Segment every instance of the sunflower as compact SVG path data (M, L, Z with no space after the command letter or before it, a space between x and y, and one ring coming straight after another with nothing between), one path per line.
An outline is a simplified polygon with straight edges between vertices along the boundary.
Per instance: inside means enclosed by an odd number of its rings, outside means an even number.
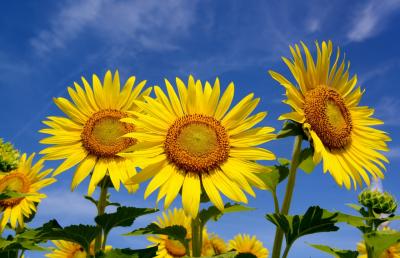
M262 189L266 185L257 177L257 173L265 171L265 167L254 162L254 160L271 160L276 158L273 153L263 148L255 147L276 138L271 127L253 127L264 119L267 113L263 112L249 116L259 103L259 98L254 99L254 94L249 94L229 111L234 95L234 86L232 82L220 98L220 81L216 80L213 87L206 81L204 88L200 81L195 81L190 75L187 88L182 80L176 78L179 98L169 80L165 80L168 96L159 87L155 87L156 98L145 97L146 102L135 102L143 109L143 113L134 113L138 118L136 125L137 130L126 135L139 140L137 144L128 152L119 154L124 157L129 157L149 165L131 179L130 183L137 184L152 178L144 194L146 198L159 187L157 202L165 196L164 208L169 206L181 190L183 207L186 213L195 218L198 212L201 192L205 192L213 204L222 211L224 206L220 193L237 202L248 202L243 190L255 197L251 184Z
M181 242L177 240L171 239L166 235L157 235L148 237L149 241L158 246L158 248L155 258L173 258L186 256L186 248ZM161 228L175 225L182 226L187 230L186 240L191 238L191 218L187 216L183 210L175 208L173 211L169 210L162 213L162 217L158 217L155 223Z
M251 255L257 258L264 258L268 257L269 253L268 249L267 249L263 246L262 242L258 240L255 236L249 237L251 236L247 234L241 235L243 234L239 234L235 236L233 240L230 240L229 245L229 249L233 249L234 250L240 254L244 254Z
M202 252L202 256L204 256L208 257L226 253L228 250L227 246L224 240L216 235L214 234L208 235L206 231L207 230L203 230Z
M84 258L88 257L86 252L82 246L76 243L63 240L52 240L53 244L57 247L52 252L45 255L46 257L51 258ZM94 257L94 240L90 245L90 255ZM112 249L112 247L110 246L106 246L105 249L106 252Z
M115 189L119 191L121 180L123 184L130 177L137 173L131 161L115 154L135 144L137 139L120 137L127 133L135 131L135 125L121 122L120 119L129 117L129 111L140 111L134 101L150 94L151 88L141 92L147 81L143 81L134 87L135 77L130 77L126 82L122 90L120 90L120 81L118 71L114 74L114 78L109 70L105 75L103 86L97 76L93 74L93 89L82 76L83 88L75 82L75 89L69 87L68 91L73 103L64 98L55 98L53 102L69 117L59 117L51 116L43 123L50 128L40 130L40 132L52 135L40 141L41 143L55 145L46 148L39 153L45 154L44 159L51 160L66 159L54 172L55 176L78 164L70 187L74 189L93 171L88 190L89 196L93 193L97 184L108 174ZM138 186L126 186L129 192L135 191Z
M301 124L308 135L314 149L313 161L318 164L322 159L324 173L329 172L340 186L344 185L348 190L351 186L351 180L356 188L357 183L362 186L362 180L369 186L370 182L368 173L375 177L383 178L384 176L381 170L386 168L382 162L388 162L387 158L379 152L388 150L386 142L391 140L386 133L372 127L384 123L372 117L374 110L366 106L358 106L364 91L357 86L357 76L349 77L349 62L346 68L344 57L340 62L340 49L337 50L336 59L331 67L332 45L330 40L321 44L316 43L317 53L316 64L306 45L301 43L305 54L305 61L298 45L290 49L294 60L283 59L294 77L296 85L277 72L269 71L272 77L285 87L287 98L284 102L292 107L292 112L280 116L280 120L291 120Z
M57 180L53 178L44 178L51 173L52 169L42 170L44 166L44 161L41 159L33 165L32 164L35 155L34 153L27 157L27 154L23 154L20 159L17 168L8 173L0 174L0 192L12 191L26 195L22 197L14 197L0 200L0 211L2 212L0 222L0 231L3 231L7 223L10 222L11 227L14 229L18 227L23 229L24 225L24 218L28 218L36 212L36 205L47 195L37 192L42 188L55 182Z

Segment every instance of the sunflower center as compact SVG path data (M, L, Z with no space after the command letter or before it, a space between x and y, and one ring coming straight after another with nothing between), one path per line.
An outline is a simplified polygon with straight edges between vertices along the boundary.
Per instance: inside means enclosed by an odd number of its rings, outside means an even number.
M165 243L165 247L169 255L170 255L173 257L182 257L186 255L186 249L184 245L179 241L177 240L167 239Z
M0 192L13 191L13 192L24 193L28 193L30 184L29 180L24 174L20 173L13 173L5 176L0 180ZM25 198L23 197L17 197L13 198L9 198L0 200L0 207L6 208L8 207L12 207L17 205Z
M124 137L121 137L125 134L134 131L134 125L119 121L128 115L120 111L116 110L106 109L98 112L92 115L86 123L83 129L81 136L83 143L83 145L89 153L101 157L113 157L118 153L123 150L136 143L136 139Z
M170 128L169 128L164 146L167 158L178 167L186 171L190 171L199 173L212 170L216 168L228 159L229 151L229 137L225 129L221 124L221 123L212 117L196 114L187 115L176 120Z
M332 150L344 148L351 142L352 121L350 112L340 94L333 89L323 86L319 86L306 93L305 98L304 110L305 112L306 122L310 124L313 131L315 131L325 146Z

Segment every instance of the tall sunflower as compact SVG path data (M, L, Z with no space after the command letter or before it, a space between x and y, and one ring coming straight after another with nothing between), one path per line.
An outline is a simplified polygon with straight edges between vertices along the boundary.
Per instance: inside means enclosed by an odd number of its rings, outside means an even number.
M269 254L269 251L263 246L262 242L258 240L255 236L249 237L251 236L247 234L241 235L243 234L237 234L229 243L229 249L233 249L234 250L240 254L246 254L251 255L257 258L267 258Z
M40 143L54 145L39 152L45 154L44 159L51 160L66 159L54 172L55 176L78 164L72 181L71 188L75 188L93 171L89 185L88 194L92 194L97 184L108 174L115 189L119 190L120 182L124 183L128 178L137 174L132 161L116 155L119 152L135 144L137 139L120 137L127 133L135 131L135 125L121 122L120 119L129 117L129 111L140 111L133 101L149 95L151 87L142 92L146 81L142 81L134 87L135 77L130 77L126 82L122 90L120 90L120 81L118 71L114 74L114 78L109 70L105 75L103 85L97 76L93 74L93 87L82 77L84 88L74 82L75 89L69 87L68 91L72 102L64 98L55 98L53 102L69 117L61 117L51 116L43 123L50 127L39 131L51 136L40 141ZM131 192L136 190L137 186L130 185L126 188Z
M155 87L156 98L145 97L146 102L135 102L143 109L143 113L134 113L138 118L136 131L126 135L138 139L138 144L130 148L132 152L119 154L124 157L130 157L140 162L150 164L129 181L136 184L152 178L145 192L145 199L159 187L157 202L165 196L165 208L167 208L181 191L183 207L186 213L195 218L198 212L201 192L204 191L215 206L222 210L224 206L220 193L237 202L248 202L243 190L255 197L251 184L261 188L266 187L256 174L262 171L266 171L264 167L254 162L254 160L271 160L275 158L273 153L257 146L269 141L276 136L271 133L275 130L270 127L253 127L264 119L267 113L263 112L250 116L259 102L258 98L254 99L254 94L249 94L229 111L234 95L234 86L232 82L221 96L219 79L217 79L213 87L206 81L204 88L200 81L195 81L190 75L187 88L182 80L176 79L179 98L169 80L165 80L168 96L159 87Z
M344 58L340 61L340 52L338 48L334 62L331 66L332 48L332 42L328 41L321 44L316 43L317 53L316 63L306 45L301 43L306 57L304 61L299 45L290 48L293 60L283 59L295 79L294 84L280 74L273 71L269 72L272 77L285 87L287 99L283 101L291 107L294 111L280 116L280 120L288 119L301 124L308 135L314 149L314 162L319 163L322 159L324 173L329 171L338 184L349 189L352 181L355 188L357 183L361 186L363 180L368 186L370 182L368 173L375 177L383 178L384 176L381 170L386 168L382 162L388 162L387 158L379 152L388 150L386 142L391 140L386 133L372 127L384 123L372 117L374 110L366 106L358 106L364 91L357 86L357 76L349 77L349 62L347 66Z
M155 258L173 258L186 256L186 248L181 242L177 240L171 239L166 235L156 235L148 237L149 241L158 246L158 249ZM175 225L182 226L187 230L186 238L189 239L191 238L191 218L186 215L183 209L176 209L176 207L173 211L169 210L162 213L162 217L158 217L155 223L161 228Z
M10 222L11 227L15 229L17 227L24 228L24 218L29 218L32 214L36 212L36 205L47 195L37 192L44 187L53 183L57 180L53 178L44 178L51 173L52 169L42 170L44 166L44 161L41 159L33 165L34 153L27 157L27 154L23 154L20 159L17 168L8 173L0 174L0 192L12 191L17 193L26 194L26 196L20 197L14 197L0 200L0 209L1 213L0 226L0 231L3 231L7 223Z

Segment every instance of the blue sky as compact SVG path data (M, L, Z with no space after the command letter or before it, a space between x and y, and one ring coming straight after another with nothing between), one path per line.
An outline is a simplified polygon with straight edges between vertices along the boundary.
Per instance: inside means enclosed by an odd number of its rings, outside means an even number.
M149 81L148 85L163 84L164 77L172 80L177 76L186 78L190 73L202 80L214 80L217 75L225 85L234 80L236 87L236 101L252 91L263 100L257 110L267 110L270 114L263 123L279 129L282 124L276 117L290 109L282 102L284 90L266 74L269 68L289 75L280 57L289 55L288 45L303 41L311 45L315 40L331 40L345 52L352 65L351 74L357 73L361 87L367 89L361 104L374 107L376 116L387 123L380 128L388 131L393 139L389 154L390 162L383 185L384 189L400 196L398 170L400 163L400 145L398 112L400 108L398 75L400 70L400 0L332 1L193 1L177 0L155 1L92 0L82 1L9 1L3 4L0 19L0 88L1 92L0 113L0 137L13 142L18 149L28 153L40 151L43 147L37 142L43 137L37 131L44 126L40 123L49 115L62 115L52 101L52 97L67 96L67 87L82 76L89 78L95 73L102 77L106 70L119 70L122 81L133 75ZM78 223L93 223L94 207L80 196L87 190L87 179L74 193L69 190L73 170L58 176L58 182L45 190L49 197L40 204L38 214L32 226L39 225L53 217L63 225ZM350 212L345 203L356 202L358 191L348 191L337 186L330 176L323 173L318 166L312 175L299 173L292 206L292 213L302 213L308 206L317 204L332 210L337 209ZM228 240L237 233L255 234L271 249L274 233L272 225L264 219L264 214L273 210L272 198L268 192L257 191L257 199L251 199L249 205L257 208L255 212L225 215L218 223L211 223L208 228ZM360 238L359 232L343 224L339 232L321 234L301 239L295 244L289 257L329 257L309 247L306 243L331 244L340 248L354 249ZM144 238L119 236L132 228L121 228L111 233L110 244L116 247L140 248L148 245ZM143 201L143 186L137 194L130 195L124 190L118 193L112 191L112 199L127 205L150 207L154 206L154 197ZM265 146L282 157L290 157L292 138L270 143ZM138 220L136 226L142 226L153 220L153 215ZM43 257L43 253L28 253L26 257ZM279 190L282 196L284 190L282 185Z

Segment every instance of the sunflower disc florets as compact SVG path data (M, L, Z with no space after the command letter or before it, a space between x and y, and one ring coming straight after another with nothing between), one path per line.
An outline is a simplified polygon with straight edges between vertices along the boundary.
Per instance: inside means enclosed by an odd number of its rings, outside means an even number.
M19 160L20 155L19 153L10 142L4 142L0 137L0 171L3 172L8 172L13 170L17 168Z
M374 212L379 214L383 213L386 214L390 214L395 212L397 207L397 203L394 197L390 194L386 192L381 192L374 190L365 190L358 195L359 203L368 208L372 208Z

